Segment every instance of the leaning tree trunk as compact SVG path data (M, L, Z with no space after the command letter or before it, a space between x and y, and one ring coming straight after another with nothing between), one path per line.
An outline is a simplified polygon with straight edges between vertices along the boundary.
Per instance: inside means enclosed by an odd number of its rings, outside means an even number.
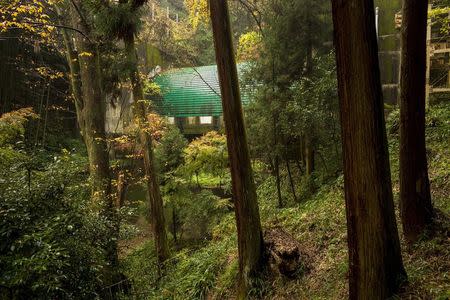
M374 1L348 0L332 0L337 64L344 163L345 192L349 255L349 279L350 299L387 299L397 291L399 284L406 276L402 261L397 227L395 219L384 116L374 19Z
M135 47L134 34L130 33L124 40L127 54L130 65L130 76L135 105L134 108L134 113L138 121L140 141L143 149L145 175L146 175L148 195L150 200L150 206L152 221L152 227L157 255L160 266L169 256L169 251L166 231L162 197L155 168L151 133L150 135L148 121L146 111L146 105L144 99L143 90L138 70L137 53Z
M400 129L400 205L404 236L410 242L414 242L423 231L427 225L431 224L433 216L433 208L431 200L426 153L425 138L425 97L426 43L427 15L428 1L403 0L403 7L402 38L400 105L401 116Z
M92 189L92 199L94 204L100 208L103 214L110 223L111 236L106 247L107 256L113 270L118 265L117 246L118 230L118 218L113 199L112 194L109 160L105 128L105 103L102 92L101 79L101 74L98 50L96 44L89 40L84 36L77 34L75 38L76 47L79 52L78 58L80 68L81 96L83 100L83 108L82 112L84 128L82 128L82 132L88 153L90 177ZM89 29L79 15L82 11L82 7L80 1L75 1L78 7L77 10L72 12L74 21L74 27L79 29L86 34L89 34Z
M281 191L281 187L280 168L279 155L277 154L276 153L274 166L275 168L276 186L277 190L278 206L279 208L283 208L283 204Z
M238 235L239 266L240 272L240 285L237 298L244 299L251 285L252 279L258 276L263 262L263 243L260 219L255 185L252 172L243 117L237 71L230 27L228 6L226 0L210 0L210 7L215 49L222 97L222 101L232 179L232 184L235 207L235 211Z
M311 14L308 10L307 17L307 38L306 61L306 68L304 76L310 79L312 75L313 71L313 43L312 39L313 31L312 33ZM308 132L305 135L305 160L306 174L311 176L315 169L315 154L314 145L312 141L312 135L311 137ZM310 88L310 84L308 80L306 83L307 87Z
M305 150L306 170L306 174L311 176L315 169L315 152L310 138L308 137L306 137L305 146Z
M81 136L83 136L84 127L83 106L82 92L81 87L82 87L80 75L80 66L79 62L78 53L74 49L73 44L66 29L62 29L62 34L64 43L66 50L66 57L69 67L70 75L70 82L71 90L74 101L77 119L77 124L78 124ZM57 9L59 17L61 15L58 8Z

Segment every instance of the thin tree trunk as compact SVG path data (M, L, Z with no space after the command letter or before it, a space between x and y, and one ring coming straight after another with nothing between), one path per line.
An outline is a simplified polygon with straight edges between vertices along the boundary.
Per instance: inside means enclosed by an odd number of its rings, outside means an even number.
M425 81L426 59L426 38L428 1L421 1L403 0L403 7L401 70L400 105L401 117L400 128L400 205L404 237L410 242L414 242L427 226L432 223L433 215L433 208L431 200L426 153L425 136Z
M165 260L169 257L169 250L167 240L167 236L165 224L163 200L161 194L158 180L155 168L152 140L151 135L148 130L149 126L147 116L147 110L144 98L142 84L139 75L138 68L137 53L135 48L134 33L131 33L124 39L126 51L130 65L130 76L135 105L134 109L134 113L139 123L139 131L140 141L143 148L144 162L144 167L146 176L148 193L150 201L150 207L152 219L152 229L155 241L155 246L160 267Z
M304 171L302 165L301 161L298 160L300 159L295 159L295 162L298 169L299 169L300 175L302 175Z
M275 158L274 162L276 182L277 193L278 203L278 207L281 208L283 207L282 195L281 190L281 186L280 169L279 164L280 166L280 160L279 155L277 150L275 154ZM273 135L274 147L276 150L278 143L277 120L277 119L275 115L273 115ZM273 71L272 73L273 77L273 81L274 79L274 63L272 65L273 67ZM273 93L274 91L274 84L272 87Z
M285 161L288 173L289 180L291 189L293 194L294 200L296 202L298 202L298 199L296 195L295 186L293 180L293 178L291 172L290 164L288 159L285 160Z
M125 175L125 173L121 171L118 175L117 184L117 191L116 204L116 208L118 209L122 208L125 202L126 198L127 185L128 185Z
M317 152L320 159L324 168L326 173L328 173L329 172L327 164L325 159L323 155L319 150L318 152Z
M301 161L303 166L305 170L305 174L307 174L306 169L307 164L306 151L306 136L303 134L302 134L300 142L301 156Z
M71 90L74 101L76 111L77 121L82 138L85 127L83 113L83 102L81 86L82 86L80 74L80 67L78 53L74 49L73 44L66 29L61 29L65 49L66 47L66 58L69 66L70 76L70 82ZM56 9L59 19L62 15L60 9L57 6Z
M314 172L315 168L315 153L311 140L307 137L306 136L305 147L305 153L306 169L306 173L307 175L311 175Z
M226 0L210 0L210 6L211 18L221 91L222 101L230 164L238 236L238 243L240 278L240 283L238 294L239 299L245 298L251 286L252 279L258 277L263 263L263 240L255 185L252 172L243 117L237 72L230 26L228 6Z
M50 83L49 83L47 91L47 95L45 109L44 125L43 130L42 143L42 147L45 147L46 132L47 128L48 118L49 100L50 96L50 90L51 88Z
M279 163L279 158L278 153L275 158L275 171L276 183L277 193L278 203L278 207L281 208L283 207L283 204L281 190L281 183Z
M42 92L39 97L40 97L39 106L39 111L38 113L39 117L37 121L36 132L35 136L34 149L35 150L38 144L39 137L40 125L42 117L43 104L45 96L46 83L44 86L42 90Z
M172 226L173 224L172 233L174 239L174 243L177 244L177 215L175 205L172 205Z
M307 41L306 62L306 66L305 77L310 78L313 72L313 46L312 37L311 18L309 10L307 16ZM314 155L315 153L314 146L312 142L312 137L308 136L308 132L305 136L305 160L306 174L311 176L315 169L315 159ZM307 88L311 88L308 80L306 83Z
M195 172L196 178L196 182L199 189L201 189L201 186L199 180L199 172L197 171Z
M333 17L337 63L344 166L345 192L349 255L349 299L387 299L398 290L399 284L406 276L402 261L397 227L395 219L384 116L374 19L374 5L372 0L365 1L355 0L332 0Z

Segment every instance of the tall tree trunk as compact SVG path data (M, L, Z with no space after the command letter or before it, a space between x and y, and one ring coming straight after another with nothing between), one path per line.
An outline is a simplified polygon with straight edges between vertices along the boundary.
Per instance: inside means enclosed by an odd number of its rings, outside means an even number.
M425 84L426 56L426 38L428 1L403 0L403 7L401 67L400 108L401 113L400 134L400 205L404 236L410 242L415 242L427 225L432 224L433 208L431 200L426 153L425 138Z
M289 180L291 189L293 196L295 202L298 202L298 199L296 195L295 186L294 184L292 175L290 166L289 159L286 158L285 161L288 173Z
M75 37L75 42L77 50L81 53L78 58L80 68L81 96L83 100L83 109L82 113L84 126L83 131L83 135L88 153L90 176L92 191L92 200L101 210L110 223L111 236L106 249L108 259L113 270L118 264L117 245L118 233L119 229L117 212L113 201L108 153L105 126L105 101L103 97L101 81L101 73L97 45L78 33ZM87 35L90 31L85 22L80 15L83 9L80 1L74 1L78 8L73 10L72 14L74 22L74 27L79 29Z
M315 168L315 151L314 151L312 143L309 137L306 137L305 146L305 157L306 169L306 173L307 175L311 175L314 172Z
M274 166L275 168L276 186L277 190L278 206L280 208L284 207L283 206L282 196L281 191L281 182L280 173L280 169L279 165L280 165L279 159L279 155L277 153L275 157L275 162Z
M175 246L177 243L177 226L178 218L175 205L173 203L172 208L172 233L174 240Z
M82 136L83 136L84 126L85 128L83 113L83 106L82 91L81 89L82 85L80 75L80 67L78 54L75 50L66 28L61 30L65 49L66 47L66 58L69 66L70 76L70 82L71 90L74 101L76 112L78 126ZM61 11L57 6L56 9L59 18L63 17Z
M397 291L399 284L406 276L402 261L397 227L395 219L384 116L374 19L374 5L372 0L332 0L332 5L337 63L344 167L346 209L349 253L349 279L350 299L387 299Z
M153 148L151 135L148 130L149 126L147 116L147 108L144 99L142 84L139 75L138 68L137 53L135 48L134 33L130 33L124 40L127 55L130 65L130 76L135 105L134 108L134 113L139 124L139 133L141 145L143 149L144 161L144 166L146 177L148 194L150 201L150 205L152 221L152 229L154 237L156 250L159 263L162 264L169 256L169 251L165 223L163 201L155 168Z
M251 285L252 279L258 276L263 264L263 243L261 225L255 185L252 172L243 117L237 71L230 26L228 6L226 0L210 0L210 6L211 18L221 91L223 109L232 179L232 186L238 235L239 264L240 274L240 286L237 297L244 300Z
M306 61L306 68L304 76L308 78L311 78L313 71L313 48L312 33L311 14L308 10L307 17L307 38ZM314 155L315 155L314 145L312 141L312 137L309 134L311 133L305 133L305 160L306 174L310 175L314 172L315 168L315 159ZM310 87L309 81L306 81L307 88L311 88Z

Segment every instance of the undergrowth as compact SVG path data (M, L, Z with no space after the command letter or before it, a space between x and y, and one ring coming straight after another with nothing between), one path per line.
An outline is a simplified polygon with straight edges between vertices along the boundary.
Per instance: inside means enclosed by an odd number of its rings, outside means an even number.
M323 185L314 193L303 197L300 202L281 209L277 208L276 192L273 179L269 178L260 184L258 190L262 223L264 228L282 226L300 242L305 260L309 261L310 267L307 273L296 278L270 277L264 281L262 295L257 298L270 299L344 299L348 297L347 277L348 267L346 232L345 207L343 192L343 175ZM230 211L212 231L212 239L201 248L185 248L175 253L165 266L162 277L158 276L153 246L151 241L137 249L123 261L125 272L134 283L133 293L140 299L232 299L236 285L238 269L234 215ZM402 239L403 260L408 274L409 283L397 297L401 299L450 299L450 247L448 237L450 205L450 153L449 145L450 129L450 105L434 106L428 113L427 122L427 151L433 203L438 213L434 230L424 235L421 240L411 247L407 247ZM393 111L388 118L387 125L394 196L396 203L398 199L398 111ZM398 219L400 237L402 230Z

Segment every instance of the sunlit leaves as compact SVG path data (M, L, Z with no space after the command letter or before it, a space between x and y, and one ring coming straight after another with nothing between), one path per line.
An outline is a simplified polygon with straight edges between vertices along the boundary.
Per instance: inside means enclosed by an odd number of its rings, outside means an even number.
M201 172L207 173L213 175L222 175L227 165L228 159L228 155L226 143L226 137L213 131L191 142L185 150L185 167L187 172L193 174L197 174Z
M208 23L209 21L209 11L208 0L185 0L185 5L189 13L189 20L193 27L196 28L198 27L200 23Z
M450 12L450 6L444 6L442 7L438 7L434 8L428 13L429 17L433 19L434 21L440 25L440 30L442 34L449 34L450 32L450 20L449 16Z
M35 114L32 108L28 107L29 108L23 108L18 110L3 114L0 117L0 146L4 146L9 143L14 143L18 138L24 134L25 130L25 124L29 119L38 118L38 114Z
M21 29L28 33L36 35L44 42L49 42L52 34L55 30L55 28L49 15L52 6L59 2L55 0L0 0L0 33L15 29Z
M260 54L260 50L262 46L262 39L261 34L255 31L250 31L240 36L239 41L237 52L237 57L239 61L253 61L259 58Z

